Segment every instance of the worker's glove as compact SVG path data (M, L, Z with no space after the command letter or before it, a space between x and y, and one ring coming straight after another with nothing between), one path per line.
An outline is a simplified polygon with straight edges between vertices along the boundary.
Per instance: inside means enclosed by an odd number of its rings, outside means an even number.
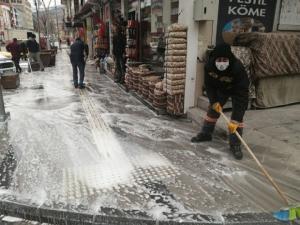
M237 129L239 126L239 124L232 121L228 124L228 129L230 134L234 134L237 130Z
M212 109L215 111L219 113L222 112L222 107L218 101L216 104L215 102L212 106Z

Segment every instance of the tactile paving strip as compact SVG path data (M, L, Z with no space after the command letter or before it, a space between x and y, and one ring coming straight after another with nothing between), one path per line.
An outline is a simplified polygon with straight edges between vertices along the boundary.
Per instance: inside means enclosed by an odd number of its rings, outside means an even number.
M146 157L148 157L150 162L145 163L145 155L127 155L116 145L108 150L99 149L99 152L109 153L111 157L105 158L96 165L90 165L73 168L66 168L63 172L64 198L68 201L72 201L94 195L110 192L119 193L125 189L131 190L133 187L142 186L150 182L163 181L167 181L174 178L180 174L165 157L156 153L152 153ZM105 144L98 142L104 138L111 138L112 131L102 118L100 113L97 110L92 100L84 90L80 92L80 97L90 125L94 134L94 138L98 148L108 148ZM123 171L124 168L118 166L120 159L115 159L113 158L120 154L124 154L125 167L127 171Z

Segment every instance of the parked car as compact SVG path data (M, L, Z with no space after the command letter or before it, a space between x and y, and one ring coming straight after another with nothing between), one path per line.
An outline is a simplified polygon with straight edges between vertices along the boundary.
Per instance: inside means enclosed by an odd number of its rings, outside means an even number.
M0 77L3 73L4 74L8 72L16 72L16 68L14 63L11 59L11 54L8 52L0 52Z

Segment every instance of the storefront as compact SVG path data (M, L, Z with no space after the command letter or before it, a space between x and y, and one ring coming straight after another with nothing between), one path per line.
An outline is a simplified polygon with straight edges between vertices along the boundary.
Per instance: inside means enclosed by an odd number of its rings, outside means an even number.
M139 35L137 38L139 45L137 46L138 54L138 60L142 62L150 64L157 67L163 67L164 56L165 42L164 38L166 29L172 23L176 23L178 20L178 1L166 0L141 0L139 1L129 0L128 14L127 16L128 20L133 20L137 21L138 25L138 31Z
M208 103L207 99L203 95L205 95L203 82L204 76L204 68L206 53L209 45L214 45L219 42L225 41L232 44L234 39L237 34L252 32L293 31L299 31L300 24L299 19L300 0L255 0L251 1L235 0L217 1L219 0L208 1L204 4L200 4L204 1L191 1L179 0L179 23L188 26L188 31L187 40L188 44L187 51L187 65L185 91L185 112L194 107L200 107L206 110Z
M237 34L252 32L265 32L289 30L299 30L300 25L299 20L299 10L300 0L262 0L244 1L237 0L233 1L229 0L223 1L213 0L209 1L163 0L120 0L116 1L103 1L100 5L100 17L98 22L93 27L95 36L102 36L106 41L107 50L112 56L112 47L113 49L111 26L120 14L127 20L126 35L127 41L126 45L127 65L127 73L130 66L137 70L137 65L142 65L141 69L142 73L147 73L162 78L166 75L165 63L167 28L174 23L178 23L188 28L186 39L187 46L185 50L186 54L185 60L181 62L181 66L186 63L184 74L185 74L185 82L181 82L180 86L184 85L184 108L183 112L186 113L189 108L201 105L202 98L205 92L203 85L205 57L207 52L208 46L214 45L219 42L225 41L231 44ZM94 37L94 45L98 46L98 44Z
M174 104L175 99L174 95L167 94L167 84L162 81L166 74L165 61L165 54L167 51L167 31L170 24L178 22L178 12L179 0L128 0L127 10L123 12L123 16L128 18L128 23L126 35L127 37L127 45L126 50L127 60L126 85L129 90L133 90L141 99L160 113L167 112L173 115L183 115L183 90L176 99L178 104ZM180 89L184 90L184 81L181 81Z

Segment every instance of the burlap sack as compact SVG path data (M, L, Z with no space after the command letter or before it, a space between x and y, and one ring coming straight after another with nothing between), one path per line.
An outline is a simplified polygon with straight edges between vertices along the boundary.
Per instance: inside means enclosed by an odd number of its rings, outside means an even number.
M182 68L165 68L165 73L170 74L182 74L186 72L186 68L184 67L180 67Z
M167 38L166 41L167 44L186 44L187 42L187 40L183 38Z
M183 85L167 85L167 90L172 90L170 91L177 90L184 90L185 88L185 86Z
M185 68L186 66L186 62L185 61L183 62L166 62L164 63L164 67L171 68L178 67Z
M187 50L167 50L166 52L166 56L186 56L187 54Z
M168 50L186 50L187 48L187 44L168 44L167 47Z
M168 32L181 31L187 31L187 27L183 25L176 23L173 24L168 27Z
M167 79L166 78L164 82L168 83L166 84L169 85L184 85L185 83L185 79L175 80Z
M155 97L156 96L160 96L165 95L165 92L163 90L155 89L154 92Z
M163 90L163 82L158 82L157 84L156 82L155 89L162 90Z
M165 58L165 62L186 62L186 56L166 56Z
M176 38L186 38L186 32L178 31L180 32L169 32L167 35L167 37Z
M186 78L186 74L184 73L179 74L165 73L164 76L166 79L173 80L181 80Z
M167 93L170 95L183 94L184 94L185 90L167 90Z

